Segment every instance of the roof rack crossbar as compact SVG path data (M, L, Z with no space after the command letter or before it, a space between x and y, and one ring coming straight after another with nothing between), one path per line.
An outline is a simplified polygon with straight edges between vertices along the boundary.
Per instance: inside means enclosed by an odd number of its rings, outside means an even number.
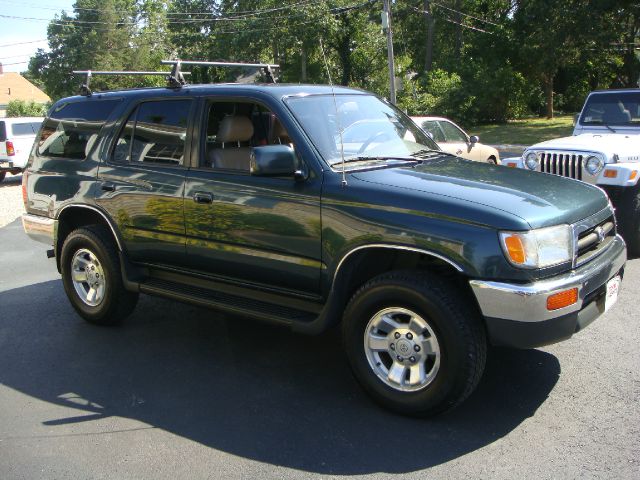
M142 71L104 71L82 70L75 70L71 73L78 75L86 75L85 81L80 88L81 95L87 96L91 96L92 92L90 88L90 81L93 76L127 75L128 76L148 76L152 75L165 76L169 82L171 87L177 86L173 84L171 79L174 72ZM184 85L185 83L183 76L192 74L189 72L180 72L180 75L183 81L177 85L180 86Z
M160 63L164 65L173 65L174 69L179 69L181 65L207 66L228 67L253 68L262 68L268 83L277 83L273 74L273 70L280 67L280 64L253 63L229 62L194 61L188 60L162 60Z

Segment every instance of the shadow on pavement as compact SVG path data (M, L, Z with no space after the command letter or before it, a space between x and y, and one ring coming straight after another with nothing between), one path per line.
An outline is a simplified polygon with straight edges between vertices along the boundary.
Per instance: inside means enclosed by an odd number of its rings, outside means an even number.
M561 369L556 357L541 351L492 350L482 385L464 405L450 413L431 420L410 419L391 414L375 406L353 381L336 331L317 337L303 337L286 330L156 298L142 297L137 310L123 327L101 328L84 323L69 306L59 279L0 293L0 383L38 399L87 411L87 416L48 419L45 424L54 428L58 425L90 421L110 416L128 417L230 454L284 467L326 474L404 473L440 464L485 446L506 435L537 410L555 386Z

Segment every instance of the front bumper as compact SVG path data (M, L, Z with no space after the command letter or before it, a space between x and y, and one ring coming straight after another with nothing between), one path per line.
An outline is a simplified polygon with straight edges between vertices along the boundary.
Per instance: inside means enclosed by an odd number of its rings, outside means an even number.
M531 348L557 342L566 339L589 324L604 312L604 292L607 281L622 271L626 261L626 245L618 234L607 250L592 261L565 274L529 284L514 284L477 280L471 280L470 284L485 319L490 339L493 344L523 348ZM551 311L547 309L547 300L550 295L572 288L578 288L578 301L570 306Z
M36 241L50 245L54 245L57 234L58 221L44 216L33 215L25 213L22 216L23 227L26 234L32 239Z

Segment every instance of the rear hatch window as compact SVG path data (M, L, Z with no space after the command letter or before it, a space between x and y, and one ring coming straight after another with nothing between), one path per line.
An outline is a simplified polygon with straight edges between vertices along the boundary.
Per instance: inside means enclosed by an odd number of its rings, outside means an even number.
M12 136L31 136L36 135L40 126L40 122L29 122L27 123L16 123L11 126Z
M53 107L48 118L44 120L38 141L38 154L43 156L76 159L85 159L98 136L99 132L107 119L122 99L109 100L81 101L60 103Z

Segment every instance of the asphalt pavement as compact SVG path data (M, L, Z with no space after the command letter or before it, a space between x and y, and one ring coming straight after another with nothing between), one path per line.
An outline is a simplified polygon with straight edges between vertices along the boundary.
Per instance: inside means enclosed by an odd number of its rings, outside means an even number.
M336 331L317 337L300 336L279 328L157 298L143 297L129 322L118 328L95 327L82 321L68 304L53 260L46 259L45 246L28 240L17 220L0 229L0 479L28 479L327 478L337 476L376 478L505 478L640 478L640 332L638 308L640 301L640 259L629 261L617 306L569 341L537 350L491 349L485 375L477 391L458 410L430 420L407 419L375 407L353 380Z

